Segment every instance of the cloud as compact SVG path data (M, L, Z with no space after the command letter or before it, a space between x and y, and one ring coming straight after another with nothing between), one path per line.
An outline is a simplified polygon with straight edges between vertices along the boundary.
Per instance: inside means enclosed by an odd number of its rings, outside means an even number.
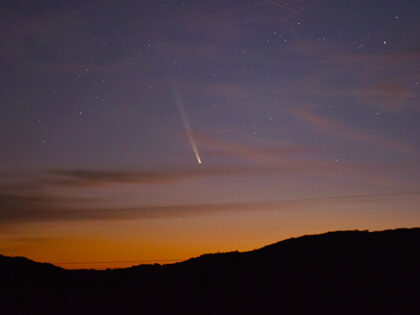
M92 170L87 169L65 170L57 170L49 172L49 177L40 180L39 185L48 188L63 188L103 187L111 185L124 184L155 185L167 185L191 179L233 176L264 175L270 174L283 175L281 174L307 175L315 175L328 176L336 174L337 167L329 161L321 160L306 160L293 157L288 158L284 157L280 159L271 159L272 163L265 163L252 166L234 167L208 167L186 168L162 170L126 171ZM242 156L253 159L258 158L267 153L278 153L283 151L280 148L276 149L265 149L268 151L254 151L245 149L239 146L224 154L231 154L235 156ZM294 150L291 148L284 148L284 154L289 150Z
M268 172L270 170L264 168L234 167L198 167L196 168L186 168L162 170L125 171L91 170L60 170L50 171L51 177L42 181L46 184L54 186L73 186L77 187L84 186L102 186L110 184L142 184L165 185L192 178L235 175L243 175Z
M190 215L213 212L264 207L281 208L282 202L272 206L268 203L237 203L223 204L171 205L152 207L135 198L140 203L128 206L111 206L107 199L111 190L120 191L122 185L130 185L130 194L133 187L140 192L148 186L160 187L168 186L176 188L177 184L187 184L191 180L207 180L212 178L244 176L255 178L261 176L275 178L277 182L290 180L291 175L298 178L323 177L342 178L379 184L387 183L386 175L378 169L372 170L372 165L326 159L316 159L305 153L317 152L311 147L285 143L273 140L258 141L259 146L248 145L227 140L226 131L213 137L201 134L196 135L199 142L209 151L224 159L226 165L226 158L236 159L234 166L205 165L190 167L171 167L164 169L125 170L105 169L57 169L35 174L31 178L19 175L3 177L0 182L0 226L7 226L27 222L41 222L151 218L159 218ZM355 131L351 128L308 112L296 111L295 114L320 130L347 139L371 144L372 138L364 133ZM116 196L112 203L126 204L124 198ZM401 143L385 143L393 149L401 149ZM393 167L385 164L382 168L388 170ZM237 164L237 159L250 164Z
M376 200L377 198L392 197L400 195L419 195L420 191L411 191L413 192L391 193L384 193L361 195L348 195L328 197L288 199L275 201L263 202L239 202L215 204L205 204L157 206L121 207L110 208L104 207L94 207L66 206L55 204L56 198L49 196L39 199L23 198L10 198L10 196L0 195L0 205L3 205L4 200L14 199L15 203L14 207L9 204L9 208L0 208L0 226L5 226L18 223L27 222L45 222L99 220L118 220L141 219L154 219L192 215L199 215L223 211L256 210L260 209L271 210L279 210L288 209L292 206L304 203L324 202L334 202L342 200L351 200L355 201L372 200ZM28 241L24 239L21 241Z
M358 106L367 107L390 112L413 111L420 111L419 102L420 96L416 85L418 68L420 64L420 50L413 48L402 51L392 51L380 53L374 53L338 42L333 43L326 41L308 41L303 40L290 43L286 48L278 52L286 58L310 66L314 70L308 73L301 74L297 77L292 77L285 83L271 88L271 92L275 95L281 95L284 100L285 96L293 100L307 101L311 104L319 104L318 107L324 106L327 101L333 101L340 103L344 100L348 100ZM391 78L384 80L384 75ZM387 74L392 73L391 77Z
M295 156L293 160L296 161L296 154L307 153L315 150L315 148L276 141L267 145L252 146L237 142L226 140L226 134L223 134L223 140L219 137L213 137L200 133L195 133L195 137L199 143L213 154L223 157L235 157L247 161L255 162L264 164L275 165L276 163L285 162L285 165L296 165L290 158L291 154ZM258 143L268 142L267 139L260 139Z
M420 49L416 47L412 47L407 49L398 51L392 50L380 53L376 53L370 52L354 45L349 47L348 43L340 42L332 42L321 40L301 40L299 41L295 41L289 44L286 51L309 59L310 62L316 62L326 64L332 63L336 66L339 64L350 67L359 65L370 70L375 69L377 70L379 66L383 66L387 67L392 66L398 66L410 64L419 66L420 53Z
M404 110L420 111L420 107L418 105L420 97L413 91L409 88L407 83L403 83L396 80L389 80L387 81L379 82L371 88L361 89L356 92L356 97L360 98L372 104L378 105L381 110L392 112L398 112Z
M326 134L344 139L366 144L373 145L382 149L399 152L402 152L410 154L419 154L412 146L400 141L391 139L383 139L352 126L347 125L343 123L323 117L306 110L300 109L289 111L301 119L305 121L314 128Z
M37 222L101 219L149 218L185 215L190 212L197 213L209 210L226 209L233 206L215 205L147 207L142 205L131 207L109 208L104 198L91 198L81 197L77 193L83 192L83 196L92 196L90 189L99 189L123 184L154 185L167 185L193 178L206 178L218 176L241 176L269 174L275 176L296 175L327 176L336 176L339 168L346 170L345 165L338 165L324 161L305 161L291 158L275 164L249 167L218 167L178 168L163 170L126 171L104 170L94 170L90 169L80 170L56 170L45 173L40 178L12 183L3 183L0 187L0 225L23 222ZM254 155L259 153L243 151L237 149L236 154ZM353 166L348 166L349 173L352 177L354 172Z
M11 222L46 221L56 218L63 218L71 216L72 209L75 209L74 204L79 204L82 200L79 199L60 197L53 195L37 192L10 192L2 191L0 194L0 224L7 224Z
M138 219L173 217L195 214L211 211L224 210L228 208L243 208L247 204L215 205L195 205L163 206L157 207L143 206L126 208L122 207L111 208L102 206L87 207L82 204L77 204L70 199L59 198L57 196L45 194L40 195L36 194L10 194L0 193L0 226L26 222L43 222L93 220Z

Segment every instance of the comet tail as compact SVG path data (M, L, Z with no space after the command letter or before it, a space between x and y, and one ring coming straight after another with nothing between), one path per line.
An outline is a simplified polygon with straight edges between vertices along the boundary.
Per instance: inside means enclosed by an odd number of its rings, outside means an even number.
M199 164L202 164L198 149L193 136L192 133L191 126L186 113L185 108L183 101L179 92L175 81L172 81L172 86L175 97L175 100L178 106L181 118L184 125L185 130L190 143L194 154Z

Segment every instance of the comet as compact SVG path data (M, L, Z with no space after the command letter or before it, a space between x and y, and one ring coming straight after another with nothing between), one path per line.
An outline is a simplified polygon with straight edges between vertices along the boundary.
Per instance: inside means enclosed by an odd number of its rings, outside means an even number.
M202 164L202 162L195 140L193 136L191 127L185 108L184 103L178 89L177 85L175 81L171 81L176 103L177 103L180 115L188 138L193 152L198 163L198 164Z

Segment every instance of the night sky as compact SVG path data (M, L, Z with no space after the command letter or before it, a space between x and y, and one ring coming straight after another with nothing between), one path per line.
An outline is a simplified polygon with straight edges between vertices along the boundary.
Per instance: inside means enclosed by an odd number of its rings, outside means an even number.
M342 229L380 229L420 226L420 25L418 0L326 1L281 0L253 1L98 1L12 1L2 0L0 9L0 254L19 255L71 268L88 267L98 268L127 266L144 262L163 262L187 258L209 252L252 249L293 236Z

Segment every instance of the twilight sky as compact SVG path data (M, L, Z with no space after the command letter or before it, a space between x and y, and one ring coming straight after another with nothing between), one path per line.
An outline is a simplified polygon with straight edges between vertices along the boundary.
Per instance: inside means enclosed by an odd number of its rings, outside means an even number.
M81 1L4 0L0 8L0 254L21 255L71 268L87 267L98 268L127 266L144 262L163 262L187 258L207 252L253 249L288 237L340 229L380 229L420 226L420 26L418 1L358 0L316 1L293 0L189 1Z

